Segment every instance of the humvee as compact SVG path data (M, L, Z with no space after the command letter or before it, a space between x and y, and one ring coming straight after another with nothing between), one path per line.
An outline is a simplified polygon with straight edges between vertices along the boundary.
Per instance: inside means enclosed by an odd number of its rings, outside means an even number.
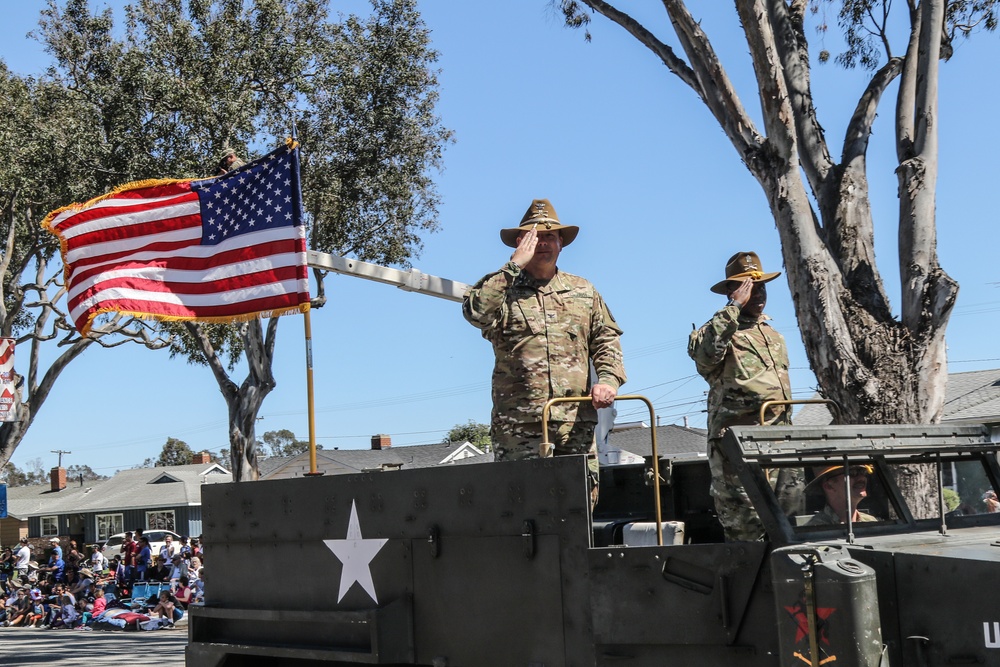
M726 667L1000 665L1000 514L989 513L981 499L987 491L1000 489L996 442L985 425L857 426L734 428L722 440L767 531L765 540L725 543L708 491L710 474L705 459L660 460L656 452L643 464L608 466L601 469L599 502L592 512L585 459L567 457L205 486L202 493L207 560L206 605L189 609L188 667L402 665L435 667L722 666ZM871 466L868 495L860 506L874 521L814 525L825 499L807 493L793 512L783 509L768 480L773 468L797 468L808 478L816 466ZM915 511L897 485L902 466L931 465L939 481L930 511Z

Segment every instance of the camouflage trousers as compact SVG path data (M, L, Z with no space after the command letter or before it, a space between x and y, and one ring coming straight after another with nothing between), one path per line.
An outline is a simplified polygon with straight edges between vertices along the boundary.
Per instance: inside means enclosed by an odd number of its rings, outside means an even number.
M496 461L519 460L540 457L540 446L543 441L541 422L529 422L525 423L494 423L491 431L491 435ZM596 423L590 422L556 422L550 421L548 442L554 446L553 455L558 456L578 454L596 454L596 446L594 438Z
M559 456L587 454L588 458L592 508L596 505L598 494L599 464L596 454L596 442L594 437L596 426L595 422L555 422L549 421L549 436L546 440L553 445L553 456ZM495 461L508 461L541 458L540 446L543 441L541 422L515 423L498 424L494 422L491 433Z
M726 541L756 541L765 538L765 531L758 515L752 504L734 467L723 454L719 446L721 439L709 439L708 444L708 457L712 477L710 492L713 497L718 518L724 529ZM804 493L805 482L803 468L791 468L767 470L768 479L785 514L798 514L804 511L805 498Z

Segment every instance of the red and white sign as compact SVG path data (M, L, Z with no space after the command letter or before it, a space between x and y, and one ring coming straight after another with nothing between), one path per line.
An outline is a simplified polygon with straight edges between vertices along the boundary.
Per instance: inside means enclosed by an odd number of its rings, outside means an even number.
M14 365L14 356L15 340L11 338L0 338L0 422L11 422L17 420L15 384Z

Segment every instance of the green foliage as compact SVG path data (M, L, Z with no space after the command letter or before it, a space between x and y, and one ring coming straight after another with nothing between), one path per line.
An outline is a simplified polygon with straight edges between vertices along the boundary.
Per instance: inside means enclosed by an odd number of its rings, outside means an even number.
M67 467L67 480L81 480L85 482L90 481L101 481L109 479L109 476L100 474L94 471L89 465L82 464L80 465L71 465Z
M491 450L490 429L489 425L483 424L470 419L466 424L458 424L453 427L442 441L444 444L468 442L473 445L484 451Z
M451 132L443 128L433 110L438 98L436 72L432 69L438 54L430 48L430 38L412 0L373 0L374 14L366 21L352 15L339 25L330 26L328 49L318 52L316 85L307 92L300 126L303 145L308 147L302 168L305 205L312 220L311 245L316 249L339 255L351 255L378 263L407 265L422 247L418 232L435 230L438 198L428 171L441 168L442 146L450 140Z
M258 449L263 445L267 448L263 450L275 457L291 457L309 450L309 441L302 441L297 439L292 431L286 429L282 429L277 431L269 431L264 433L259 443L258 441ZM322 449L322 446L317 445L317 449Z
M827 11L835 11L837 24L842 33L847 48L835 57L837 64L849 69L859 66L869 70L875 70L890 56L904 54L906 43L892 45L893 21L891 0L810 0L810 12L821 17L816 30L822 34L828 32ZM941 57L946 60L951 57L953 50L952 42L957 37L968 37L978 30L992 31L997 28L998 0L952 0L946 4L945 28L941 37ZM826 58L820 57L821 62L826 62L830 54Z
M13 233L14 243L9 255L5 254L6 269L3 273L3 310L0 314L0 327L4 336L18 336L30 330L43 309L37 305L46 290L46 277L33 275L58 252L58 243L54 237L41 229L39 223L46 213L77 198L91 197L94 190L93 152L90 142L94 135L83 109L66 90L49 81L17 77L0 62L0 98L4 103L4 113L0 119L0 151L5 156L0 162L0 231L5 239Z
M51 78L73 98L96 129L101 181L94 193L133 179L214 175L220 150L231 147L248 159L269 150L297 125L302 145L302 182L313 248L385 263L405 264L421 250L420 233L435 230L439 199L428 172L439 168L442 148L451 136L432 111L437 100L436 57L413 0L373 0L371 17L347 16L340 24L329 21L328 0L137 0L126 8L125 37L117 38L110 10L92 14L88 0L48 0L38 35L56 62ZM231 371L244 352L237 325L200 326ZM165 323L161 328L175 336L170 355L206 364L201 347L193 342L187 326Z
M0 483L5 483L11 487L40 485L49 483L49 473L42 468L42 462L40 457L27 462L25 470L21 470L15 465L8 462L0 472ZM67 480L71 483L82 478L84 482L91 481L100 481L109 479L110 476L98 474L88 465L70 465L66 468Z
M193 452L185 442L169 436L159 456L154 465L158 467L185 465L191 464Z
M17 466L9 462L0 470L0 482L5 483L10 487L17 487L32 486L47 483L48 479L48 474L42 469L42 463L40 458L36 458L28 461L24 470L19 469Z

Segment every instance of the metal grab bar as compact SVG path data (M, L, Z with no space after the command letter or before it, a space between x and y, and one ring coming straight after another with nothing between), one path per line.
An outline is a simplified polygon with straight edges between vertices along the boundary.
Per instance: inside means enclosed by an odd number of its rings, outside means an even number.
M838 403L831 399L804 399L802 400L769 400L764 402L760 407L758 424L763 424L765 410L772 405L789 405L812 404L825 404L833 408L834 415L832 415L835 423L841 421L842 412Z
M640 395L617 395L614 401L629 400L639 400L645 403L649 409L652 452L653 482L656 528L657 546L663 546L661 501L659 490L659 479L658 456L656 436L656 423L653 405L649 399ZM543 441L540 445L539 455L545 458L554 456L554 446L549 440L548 420L551 406L558 403L577 402L587 402L593 399L588 396L580 397L559 397L551 399L544 404L542 418Z

